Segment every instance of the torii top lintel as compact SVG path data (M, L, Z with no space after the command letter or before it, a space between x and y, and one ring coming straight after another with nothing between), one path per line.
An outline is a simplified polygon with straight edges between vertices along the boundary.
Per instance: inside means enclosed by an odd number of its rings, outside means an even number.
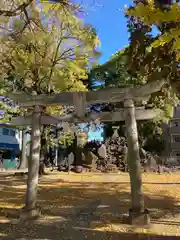
M65 92L57 94L51 95L47 95L43 94L36 96L29 96L21 93L17 94L10 94L9 97L17 101L20 106L24 107L28 107L36 105L54 105L58 104L63 105L75 105L77 108L77 104L81 109L86 107L87 105L101 103L108 103L121 102L127 99L133 99L135 100L142 99L150 95L154 92L158 92L162 87L165 81L161 80L160 81L156 81L146 84L134 87L126 88L107 88L95 91L83 92Z

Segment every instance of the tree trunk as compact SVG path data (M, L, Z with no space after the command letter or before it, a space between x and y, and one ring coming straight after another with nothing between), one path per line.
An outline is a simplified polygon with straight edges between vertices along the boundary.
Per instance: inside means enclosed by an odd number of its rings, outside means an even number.
M32 117L32 124L31 143L30 154L30 158L28 162L28 173L27 188L26 199L25 212L29 213L31 216L32 212L35 214L37 198L38 178L39 169L40 155L41 130L40 125L41 110L40 107L36 106L35 105L34 111Z
M78 139L78 137L75 133L74 146L74 163L76 171L77 172L81 172L82 170L82 148L79 144Z
M23 169L27 168L27 163L26 148L26 129L23 129L22 132L22 146L20 159L20 163L18 167L18 169Z
M45 169L45 165L44 161L45 157L45 152L42 148L40 151L40 156L39 171L39 176L46 175Z
M135 109L134 105L133 100L126 100L124 104L125 110L125 117L126 129L128 148L128 162L130 179L131 189L132 208L131 210L133 213L140 214L145 211L144 210L144 201L142 189L141 169L139 151L138 135L137 130L137 126L135 116Z
M40 156L39 171L39 175L42 176L42 175L46 175L45 170L45 163L46 147L46 141L45 130L46 126L42 126L41 129L41 140L40 147L41 145L40 150Z
M56 149L56 155L57 153L56 158L56 166L58 166L58 169L64 162L63 152L61 146L59 142L59 140L61 136L62 127L61 124L59 124L57 125L56 134L56 138L58 139L58 143Z

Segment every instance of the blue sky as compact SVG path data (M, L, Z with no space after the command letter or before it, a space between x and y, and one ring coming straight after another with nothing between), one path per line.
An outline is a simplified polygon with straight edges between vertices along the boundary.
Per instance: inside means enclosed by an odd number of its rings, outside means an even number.
M126 25L126 20L122 11L122 10L127 3L127 5L131 4L131 0L82 0L88 4L87 13L84 17L85 22L91 24L97 31L98 36L101 42L101 47L100 52L101 50L102 55L99 60L100 64L106 62L111 56L113 54L117 51L124 48L128 43L128 35ZM102 140L102 134L103 128L98 131L89 131L88 136L89 140ZM97 4L93 4L94 1ZM92 8L90 6L92 2Z
M88 134L88 139L89 141L94 140L99 141L103 141L103 135L102 137L103 133L103 128L102 128L98 131L89 131Z
M124 7L124 5L130 5L132 1L128 0L82 0L88 4L87 10L87 14L84 18L86 23L89 23L93 25L93 26L97 31L99 38L101 42L101 49L102 55L100 59L100 63L104 63L105 62L109 59L112 54L121 49L128 44L128 35L126 25L126 20L122 11ZM94 5L93 2L97 2ZM92 7L89 6L92 5Z

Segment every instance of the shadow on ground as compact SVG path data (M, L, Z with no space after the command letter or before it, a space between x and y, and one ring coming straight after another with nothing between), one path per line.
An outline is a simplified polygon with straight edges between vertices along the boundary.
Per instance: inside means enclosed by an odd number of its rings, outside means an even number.
M0 178L0 186L1 190L0 199L0 224L0 239L4 240L13 239L19 239L24 240L28 239L41 240L45 239L50 240L76 239L81 240L88 239L99 240L103 239L124 240L135 239L150 240L167 240L180 239L180 237L173 236L160 236L151 233L148 229L146 234L137 232L137 228L124 224L124 220L130 206L130 200L129 185L127 182L119 184L111 183L67 183L60 180L41 180L40 183L38 198L38 203L41 207L42 211L42 216L38 221L25 223L15 221L19 212L19 208L23 207L25 191L25 179L8 177L10 178ZM173 193L169 194L168 189L173 188L170 186L163 187L168 191L159 191L160 185L152 185L153 190L153 194L147 189L145 189L145 202L150 211L152 222L158 224L163 225L165 232L170 223L169 219L180 213L179 200ZM180 226L180 222L176 219L170 222L175 228ZM178 191L179 187L178 185L174 188L174 192Z

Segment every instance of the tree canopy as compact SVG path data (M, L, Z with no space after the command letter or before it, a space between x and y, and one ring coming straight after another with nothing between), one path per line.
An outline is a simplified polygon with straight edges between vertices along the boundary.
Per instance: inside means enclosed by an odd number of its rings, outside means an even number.
M16 18L14 19L9 27L10 29L3 37L3 47L1 55L1 78L8 79L8 85L14 86L15 90L29 92L35 91L37 93L49 93L52 91L83 90L84 86L81 80L87 77L86 74L89 61L99 55L95 48L99 42L95 31L90 25L86 25L77 18L72 10L67 13L65 13L60 4L41 3L41 5L32 4L28 6L26 19ZM24 21L31 21L22 32L22 28L24 28ZM14 84L10 84L10 80L15 81Z
M146 48L146 52L152 52L152 54L161 51L164 60L168 53L175 64L175 59L177 60L176 64L178 64L180 55L179 56L180 42L179 38L180 34L180 30L179 17L180 7L177 1L176 2L172 1L155 1L150 0L148 1L134 1L134 6L127 9L126 14L130 17L136 19L137 22L141 22L144 26L148 27L148 31L151 32L153 28L156 28L156 32L157 32L156 36ZM169 70L174 76L174 78L171 78L171 82L172 86L176 88L179 93L179 67L175 74L175 70L170 67ZM167 67L167 62L164 71L168 72Z
M180 47L180 42L179 38L180 34L180 26L179 22L180 12L180 7L178 1L174 2L175 1L160 1L148 0L146 1L140 1L136 4L135 8L132 8L128 9L127 14L141 19L145 24L150 26L155 25L157 26L161 33L159 37L156 41L153 42L152 47L155 48L159 46L163 46L167 43L168 43L172 42L171 49L173 51L177 51L177 58L179 59L180 55L179 55L178 51Z
M146 7L150 6L148 1L134 1L133 6L130 6L128 10L126 15L128 23L128 27L130 35L130 46L127 52L128 56L128 69L130 73L134 76L141 76L147 82L156 81L164 78L165 84L161 91L152 95L150 101L153 107L157 107L163 110L163 116L159 116L163 120L167 120L172 117L173 109L174 105L179 102L179 101L174 90L174 86L178 89L179 77L180 79L179 70L179 62L176 57L176 52L172 50L172 42L168 42L163 45L157 45L156 48L152 47L154 43L161 37L161 33L157 34L156 35L152 34L152 25L143 20L139 17L136 16L136 9L140 6ZM166 24L161 28L161 32L166 32L168 28ZM158 11L165 12L165 10L161 9L155 5L152 6Z

